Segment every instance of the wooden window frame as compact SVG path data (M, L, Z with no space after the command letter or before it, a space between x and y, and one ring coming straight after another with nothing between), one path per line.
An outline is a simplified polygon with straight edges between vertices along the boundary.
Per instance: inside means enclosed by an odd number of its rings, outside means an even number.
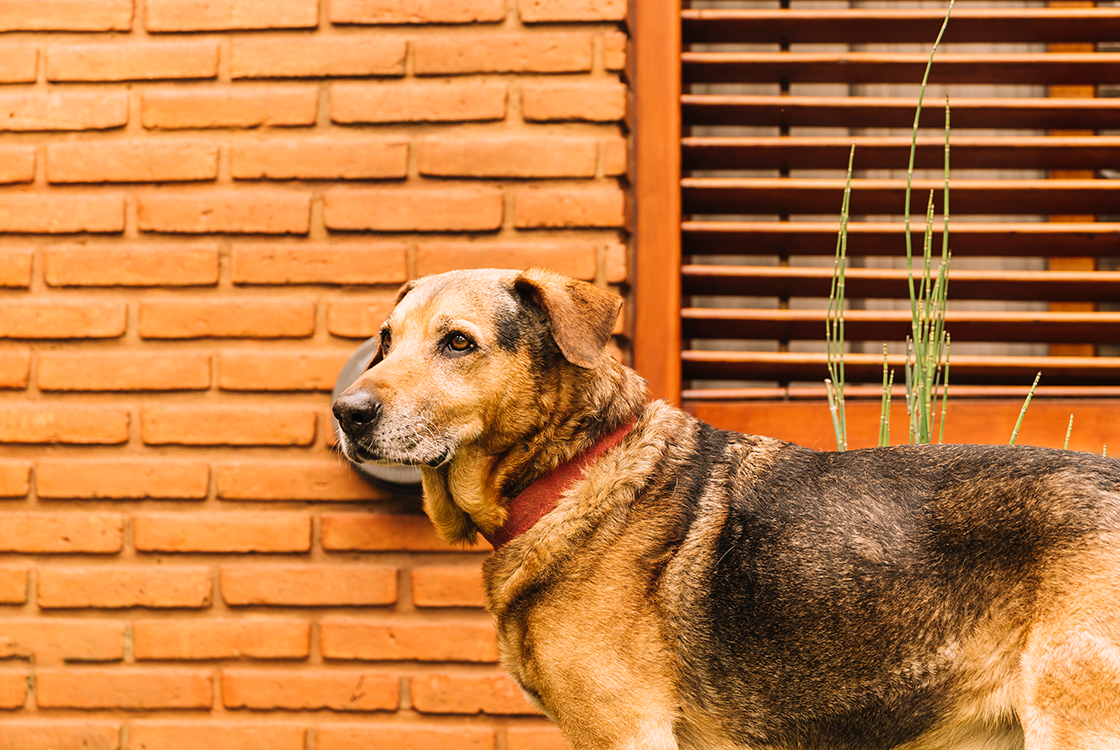
M633 135L633 285L634 299L633 352L635 368L649 381L651 396L677 404L717 426L782 437L820 448L831 448L831 427L827 409L821 401L770 400L708 401L682 398L682 355L681 120L681 0L630 0L632 52L629 72L633 99L630 119ZM1113 434L1120 421L1120 398L1108 393L1105 398L1035 398L1020 442L1060 446L1071 413L1076 415L1073 446L1099 452ZM998 394L994 397L950 404L951 442L1005 442L1026 394ZM878 403L849 402L849 425L866 424L866 435L851 435L850 445L873 444L878 429ZM895 444L906 419L896 413Z

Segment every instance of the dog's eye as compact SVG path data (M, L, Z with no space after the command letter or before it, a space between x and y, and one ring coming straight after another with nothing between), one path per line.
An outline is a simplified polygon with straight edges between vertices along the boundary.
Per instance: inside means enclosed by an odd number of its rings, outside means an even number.
M391 347L392 340L390 331L387 329L381 330L381 352L383 356L387 355Z
M468 353L475 348L474 342L464 334L460 332L453 332L446 338L445 348L449 353L455 355Z

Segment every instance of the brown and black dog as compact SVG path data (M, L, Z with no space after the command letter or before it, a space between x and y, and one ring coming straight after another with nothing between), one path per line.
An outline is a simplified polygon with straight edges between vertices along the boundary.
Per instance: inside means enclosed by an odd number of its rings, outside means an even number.
M1024 447L938 446L819 452L769 438L719 431L662 402L648 403L643 380L605 352L621 300L593 286L541 271L485 271L446 273L405 285L381 335L381 349L369 368L335 403L344 452L355 462L386 460L421 466L427 511L443 539L470 544L481 531L498 548L485 564L485 584L504 664L532 700L557 722L574 750L702 748L1060 750L1120 748L1120 462L1086 454Z

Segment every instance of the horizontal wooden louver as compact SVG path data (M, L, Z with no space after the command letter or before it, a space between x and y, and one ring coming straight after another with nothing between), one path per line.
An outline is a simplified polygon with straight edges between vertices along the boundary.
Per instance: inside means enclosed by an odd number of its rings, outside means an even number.
M846 326L849 382L874 384L883 376L882 343L892 342L891 367L900 368L910 323L901 218L917 87L945 11L937 8L805 9L794 0L790 9L685 8L682 12L682 181L682 361L686 400L750 398L819 385L825 376L825 319L849 147L856 145L849 228ZM951 251L948 328L959 351L952 356L951 379L968 393L1004 393L1009 386L1026 387L1040 369L1052 395L1115 395L1120 379L1120 274L1120 238L1120 98L1076 96L1068 88L1120 83L1120 46L1103 44L1120 41L1120 8L956 8L933 67L920 130L911 207L915 249L919 254L926 204L931 189L940 212L946 91L951 102ZM1057 356L1057 343L1089 345L1081 356ZM1096 51L1045 51L1063 43L1094 43ZM1050 270L1062 259L1093 259L1074 270ZM1080 170L1077 179L1055 179L1054 171ZM942 245L938 220L932 245Z

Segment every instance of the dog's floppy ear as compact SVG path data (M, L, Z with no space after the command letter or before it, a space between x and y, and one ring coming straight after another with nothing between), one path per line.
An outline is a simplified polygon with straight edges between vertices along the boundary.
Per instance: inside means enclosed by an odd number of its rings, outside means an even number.
M391 309L396 307L403 299L415 286L415 281L408 281L400 287L394 301ZM382 345L379 345L378 348L370 362L366 365L366 370L370 369L382 361L384 357L384 350Z
M516 292L542 308L547 316L553 338L566 360L580 367L590 369L597 366L612 332L622 303L622 299L585 282L571 279L549 271L534 268L521 273L514 281Z

